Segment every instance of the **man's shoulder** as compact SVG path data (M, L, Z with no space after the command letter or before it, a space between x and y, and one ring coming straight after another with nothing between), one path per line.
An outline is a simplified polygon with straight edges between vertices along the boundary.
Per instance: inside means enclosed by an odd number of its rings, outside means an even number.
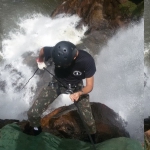
M94 74L96 70L95 62L93 57L91 56L93 55L91 55L87 52L83 50L80 50L79 53L80 57L78 58L80 59L79 62L80 62L82 67L85 71L85 77L88 78L94 75Z
M80 58L87 60L85 59L89 60L87 59L93 59L92 55L86 51L84 50L79 50L79 57L82 57Z

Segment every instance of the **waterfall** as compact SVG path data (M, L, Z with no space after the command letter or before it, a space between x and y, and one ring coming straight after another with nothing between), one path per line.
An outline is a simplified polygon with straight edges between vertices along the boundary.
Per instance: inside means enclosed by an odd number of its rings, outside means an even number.
M0 105L0 119L18 119L20 120L27 119L26 111L28 110L33 99L34 93L37 87L37 83L40 79L36 74L30 81L23 90L20 90L28 80L33 74L35 70L33 68L37 68L36 59L38 56L39 50L44 46L54 46L58 42L62 40L70 41L76 44L80 43L82 38L84 37L84 32L88 29L84 25L83 28L79 30L75 29L75 27L80 20L80 19L77 15L71 16L67 16L63 14L56 17L58 18L53 19L47 16L43 16L42 14L35 14L31 16L26 16L20 19L17 23L18 28L9 32L9 35L2 40L2 52L0 52L0 57L1 63L0 67L1 71L0 76L0 98L1 96Z
M1 98L0 103L0 119L17 119L22 120L27 118L26 112L29 108L34 96L34 93L37 88L37 83L40 79L38 75L34 76L23 90L20 90L23 86L33 74L37 65L35 59L38 55L39 50L44 46L54 46L58 41L65 40L71 41L75 44L82 42L82 38L84 38L84 34L88 27L84 26L79 31L75 27L81 18L74 16L66 16L63 14L54 19L40 14L36 14L32 16L26 16L20 19L17 24L18 28L9 32L9 35L2 40L2 50L0 53L0 70L1 68L0 77L0 94ZM104 103L122 116L127 122L127 129L133 139L143 140L143 78L144 58L143 60L144 39L143 35L144 31L143 18L140 23L135 24L131 24L128 28L124 28L118 31L108 42L98 55L95 56L97 71L95 75L95 85L93 90L90 94L90 100L92 101ZM57 107L65 104L61 101L58 105L57 101L52 105L54 106L57 102Z
M126 127L130 134L132 138L136 139L143 140L143 119L144 105L143 101L144 87L144 77L143 79L144 61L144 20L142 19L140 23L135 24L131 24L128 28L123 28L119 31L108 41L107 45L103 48L98 56L96 56L97 71L95 77L95 84L93 92L91 94L91 101L97 101L105 104L111 108L116 112L120 114L127 122L127 127Z
M150 115L150 110L148 106L147 105L149 104L150 96L150 91L149 93L150 89L150 60L149 58L150 54L149 47L150 49L150 44L148 41L146 44L145 42L144 55L144 86L145 84L144 91L144 100L143 102L145 106L144 108L143 115L144 113L144 118L148 118ZM149 34L148 32L147 34Z

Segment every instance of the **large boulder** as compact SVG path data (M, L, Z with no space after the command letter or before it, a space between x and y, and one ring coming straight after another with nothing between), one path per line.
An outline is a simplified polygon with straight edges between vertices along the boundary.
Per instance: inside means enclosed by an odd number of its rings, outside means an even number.
M64 13L72 15L76 14L77 15L82 19L81 23L83 23L89 26L89 30L88 31L98 30L109 29L109 28L114 29L118 27L120 27L126 24L132 20L136 18L136 19L141 17L143 15L144 5L144 0L137 0L139 1L131 0L84 0L62 0L62 3L52 12L51 16L54 17L59 14L60 14Z
M72 139L76 139L87 142L90 142L86 131L82 121L75 105L73 103L72 105L59 107L47 115L42 118L41 121L42 130L45 132L50 133L58 137L63 138ZM96 124L97 133L96 134L96 143L100 143L107 140L114 138L123 137L130 137L129 134L125 129L126 123L117 113L105 105L100 103L92 102L91 101L91 106L93 114ZM34 128L30 126L29 122L25 120L21 121L17 120L0 120L0 128L2 128L8 124L15 123L19 125L21 130L25 133L29 135L34 135L33 129Z
M84 141L88 141L88 136L76 108L74 104L68 106L64 106L54 110L54 111L42 118L41 123L43 130L59 137L61 137L73 139L78 139ZM111 109L105 105L104 104L92 102L91 105L93 114L96 124L97 131L96 136L96 142L98 143L112 138L121 137L129 137L128 133L125 129L125 121L116 113Z
M78 15L81 19L75 27L81 29L79 28L83 25L84 25L88 26L88 30L85 32L86 38L83 38L81 46L79 43L78 47L81 49L91 49L93 54L95 54L99 53L104 45L106 45L109 38L110 38L116 33L119 28L122 28L128 26L132 21L136 21L137 22L143 17L144 7L144 0L91 0L62 0L60 5L56 7L52 13L51 12L51 17L54 18L58 15L64 13L64 14L73 15Z

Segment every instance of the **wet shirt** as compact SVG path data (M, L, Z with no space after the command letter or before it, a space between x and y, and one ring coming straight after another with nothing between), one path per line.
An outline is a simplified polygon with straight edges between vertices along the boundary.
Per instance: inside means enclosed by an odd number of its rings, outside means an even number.
M78 50L78 55L74 61L72 62L71 66L70 66L66 68L59 68L55 67L54 73L55 71L55 76L62 82L68 84L75 84L79 83L83 79L91 77L95 74L96 70L96 68L95 63L93 58L90 54L83 50ZM44 51L45 61L46 61L50 58L51 58L52 49L54 49L51 47L44 47Z

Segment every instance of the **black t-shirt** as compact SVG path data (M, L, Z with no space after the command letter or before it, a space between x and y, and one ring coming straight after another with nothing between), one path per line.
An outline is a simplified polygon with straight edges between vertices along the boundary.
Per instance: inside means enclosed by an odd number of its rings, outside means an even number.
M67 68L59 68L55 67L55 71L54 69L55 75L61 82L69 84L75 84L79 83L83 79L91 77L95 74L96 70L96 68L95 63L93 58L90 54L83 50L78 50L78 55L71 65ZM47 61L50 57L51 59L51 55L53 47L44 47L44 51L45 61Z

